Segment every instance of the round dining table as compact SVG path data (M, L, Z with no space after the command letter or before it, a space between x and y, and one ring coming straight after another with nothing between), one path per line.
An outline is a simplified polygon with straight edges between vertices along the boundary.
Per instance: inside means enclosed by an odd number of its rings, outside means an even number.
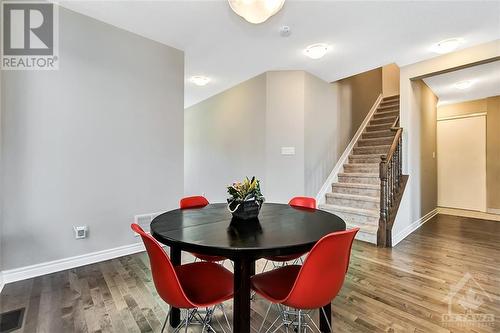
M234 262L233 333L250 333L251 291L250 277L255 274L255 260L265 257L304 253L310 250L319 239L332 232L346 230L345 222L339 216L320 210L293 207L285 204L263 203L258 219L250 220L240 220L234 219L224 203L216 203L200 208L171 210L156 217L151 224L151 235L161 243L170 247L170 259L173 265L181 265L181 251L185 251L208 255L223 256ZM320 315L320 328L322 332L329 332L328 324L331 320L331 305L324 306L328 319ZM172 309L169 325L176 328L180 322L180 309ZM203 283L202 276L199 283Z

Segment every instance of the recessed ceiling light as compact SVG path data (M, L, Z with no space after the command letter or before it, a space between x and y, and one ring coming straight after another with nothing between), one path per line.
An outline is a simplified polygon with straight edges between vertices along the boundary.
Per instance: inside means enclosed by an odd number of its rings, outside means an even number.
M198 86L204 86L210 82L211 80L211 79L205 76L192 76L190 79L191 82Z
M472 86L473 82L472 80L463 80L465 81L461 81L454 84L454 87L457 89L464 90L470 88Z
M330 46L324 43L317 43L319 44L314 44L309 46L304 50L304 54L310 58L313 59L318 59L323 57L331 48Z
M443 54L451 52L458 48L460 44L464 43L464 40L461 38L451 38L439 42L433 45L431 49L434 52L439 54Z

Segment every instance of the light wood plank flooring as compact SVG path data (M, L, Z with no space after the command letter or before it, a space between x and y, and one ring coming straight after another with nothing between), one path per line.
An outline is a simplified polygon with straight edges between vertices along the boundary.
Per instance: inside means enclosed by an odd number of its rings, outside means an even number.
M500 332L500 223L489 221L443 215L439 215L392 249L379 249L370 244L356 241L354 245L349 272L341 293L333 302L333 323L335 332ZM157 295L149 272L147 256L143 253L10 284L5 287L0 296L0 308L2 312L26 306L24 327L16 332L159 332L168 308ZM453 314L463 314L467 308L474 314L489 314L495 316L496 321L490 326L476 322L447 324L442 318L450 309ZM253 301L252 326L258 327L268 304L258 298ZM450 306L445 298L452 286L464 282ZM186 254L185 261L192 260Z

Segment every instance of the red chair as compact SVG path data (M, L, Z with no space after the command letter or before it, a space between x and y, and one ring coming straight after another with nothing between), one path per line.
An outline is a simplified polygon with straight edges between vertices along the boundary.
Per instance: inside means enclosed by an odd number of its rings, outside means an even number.
M157 292L162 299L171 306L161 332L163 332L171 312L172 307L184 309L188 312L185 319L177 329L185 325L186 329L192 319L194 319L198 308L214 308L207 311L207 315L201 322L204 328L209 328L213 330L209 323L216 305L220 305L225 301L233 297L233 274L222 266L211 262L198 262L174 267L169 258L159 243L150 235L145 233L141 227L135 223L131 225L132 230L140 235L146 248L150 261L153 279ZM222 307L222 308L228 327L230 327L227 317Z
M289 201L289 205L293 207L300 208L312 209L316 209L316 199L309 197L294 197ZM298 254L287 255L279 256L265 257L266 260L271 261L282 263L298 259L306 253L300 253ZM264 265L263 272L267 266L268 262Z
M180 209L186 209L203 208L209 204L208 200L203 196L191 196L189 197L185 197L180 200ZM204 261L215 262L220 262L225 260L227 258L220 256L214 256L195 253L190 253L194 256L199 259Z
M188 197L185 197L180 200L180 209L199 208L205 207L209 204L208 200L205 197L201 196L192 196Z
M295 207L303 208L316 209L316 202L315 198L307 197L294 197L289 201L289 205Z
M272 303L298 309L298 333L308 324L302 322L304 316L302 310L321 308L331 302L336 296L342 287L349 264L351 249L354 238L359 228L329 234L320 239L309 253L303 265L290 265L253 276L251 281L252 289ZM329 324L330 320L322 308L323 314ZM268 308L263 324L266 320L269 310ZM287 325L286 321L279 326ZM293 325L294 320L287 323Z

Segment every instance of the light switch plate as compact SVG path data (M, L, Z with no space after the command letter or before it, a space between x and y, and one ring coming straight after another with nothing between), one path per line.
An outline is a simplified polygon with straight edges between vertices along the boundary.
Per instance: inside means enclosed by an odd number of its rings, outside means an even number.
M281 147L281 154L284 155L295 155L295 147Z

